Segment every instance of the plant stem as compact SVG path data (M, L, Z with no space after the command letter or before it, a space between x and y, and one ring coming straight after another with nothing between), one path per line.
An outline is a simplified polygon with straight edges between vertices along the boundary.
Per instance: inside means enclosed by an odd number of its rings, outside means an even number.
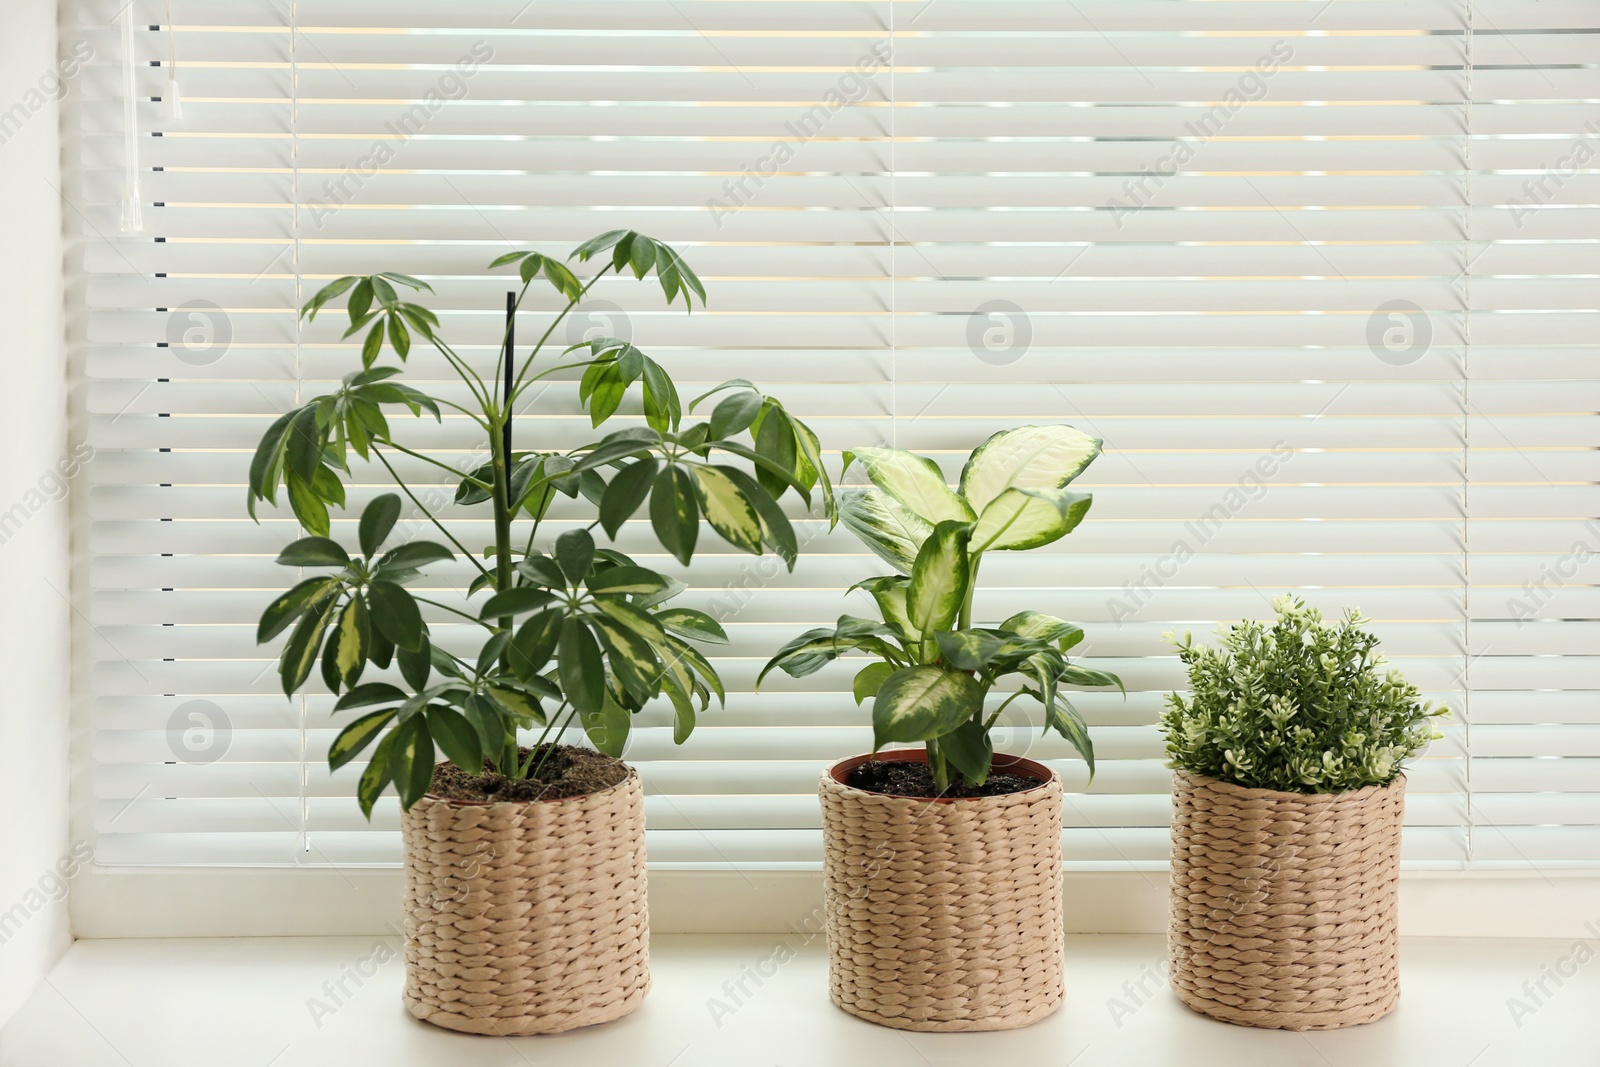
M430 335L429 339L439 351L443 354L472 393L476 401L487 411L492 407L491 398L483 386L482 380L448 344L435 335Z
M535 539L544 514L554 490L553 486L547 485L544 490L543 496L532 524L524 554L526 556L531 556L534 550Z
M391 464L375 444L371 449L372 453L377 456L389 472L396 483L414 504L467 559L484 575L489 573L470 551L452 534L440 522L421 502L406 484L401 480Z
M524 779L536 776L544 767L553 751L556 740L551 740L546 748L546 740L554 723L560 712L559 708L530 752L528 764L532 764L535 756L539 756L538 763L530 768L526 763L517 777ZM574 706L556 734L557 741L571 725L579 710Z
M934 781L936 792L940 794L944 793L949 787L948 773L943 754L940 750L936 739L929 739L926 743L926 747L928 762Z
M984 724L984 730L992 729L1000 715L1008 704L1023 694L1023 690L1017 690L1007 697Z
M421 603L425 603L460 616L468 620L494 631L493 627L482 619L431 599L419 596L413 593L413 598Z
M525 385L523 378L546 342L559 324L573 308L579 304L589 291L611 268L605 265L582 289L578 298L569 302L567 306L553 319L549 326L533 347L519 372L513 388L512 400L518 399Z
M469 475L464 475L457 469L443 462L408 448L395 442L389 438L385 438L382 443L393 449L441 468L462 479L485 490L491 490L493 486Z
M977 584L978 574L982 556L981 552L971 557L968 584L964 594L962 605L959 613L958 628L963 629L969 628L971 624L972 605Z

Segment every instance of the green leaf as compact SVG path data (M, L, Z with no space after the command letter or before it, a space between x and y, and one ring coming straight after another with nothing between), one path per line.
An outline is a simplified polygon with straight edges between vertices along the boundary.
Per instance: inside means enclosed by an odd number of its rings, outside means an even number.
M986 506L974 527L971 550L976 553L988 550L1025 550L1048 544L1066 535L1079 525L1089 510L1093 496L1064 489L1037 489L1012 487L1004 490Z
M378 560L379 566L397 569L414 569L433 562L455 558L451 550L440 544L430 541L416 540L397 547L387 552Z
M576 587L587 577L593 564L595 546L592 536L583 528L565 531L557 538L555 558L569 585Z
M874 751L891 742L915 742L944 737L981 708L984 691L982 685L969 675L932 666L923 665L904 668L884 679L876 694L873 711Z
M395 645L379 631L369 625L369 636L370 646L368 654L369 661L380 670L384 670L389 667L395 653Z
M363 815L370 820L372 809L383 790L392 779L392 768L389 757L398 731L391 731L380 740L360 778L357 789L357 796Z
M396 686L385 682L369 682L354 687L337 701L333 710L337 712L354 708L389 702L399 702L407 699L407 694Z
M514 616L543 609L551 604L555 599L555 595L544 589L525 587L516 587L495 594L486 601L480 610L480 618L487 619Z
M287 431L297 412L289 412L277 418L263 435L253 456L249 471L250 494L249 499L252 510L255 499L275 500L276 487L280 479L284 461Z
M494 665L501 656L512 637L512 631L504 630L491 635L480 648L475 662L476 674L483 675L489 673Z
M674 637L668 639L668 650L679 660L686 662L700 678L707 687L718 697L719 703L725 705L726 699L724 688L720 678L708 660L696 649L687 643Z
M699 512L693 484L689 475L676 465L667 464L655 479L650 502L650 512L653 529L662 546L684 565L689 565L697 538Z
M416 714L396 727L394 743L389 753L389 762L393 769L394 779L403 810L407 810L426 794L431 785L435 762L434 743L428 732L424 716Z
M286 696L291 696L308 678L321 647L322 639L339 604L339 597L327 596L302 615L280 657L280 674Z
M440 705L430 705L425 712L428 733L446 757L467 773L476 775L483 773L483 758L482 743L477 729L470 721L457 711Z
M556 562L541 553L535 553L518 562L517 567L518 572L534 584L557 589L566 588L566 577Z
M993 658L1006 644L1006 639L984 630L971 629L939 632L934 635L943 659L948 666L965 671L976 671L986 668Z
M608 536L614 540L623 525L638 509L648 495L658 467L657 461L651 456L624 467L610 482L601 501L599 515L602 525Z
M656 694L661 672L661 664L647 641L632 630L620 625L608 617L592 615L587 617L590 624L599 635L607 653L607 659L617 680L632 699L641 704Z
M845 452L846 467L852 459L859 459L868 478L878 487L922 519L931 524L949 520L973 521L977 516L964 500L949 488L939 467L934 461L903 450L887 448L859 448Z
M508 657L513 671L520 680L527 681L536 676L555 652L562 629L564 614L559 608L552 608L533 616L521 625L508 649Z
M613 247L621 238L630 235L632 231L624 230L613 230L602 234L585 242L577 247L567 258L577 257L583 263L599 252Z
M369 558L374 556L397 522L401 511L401 501L399 495L392 493L384 493L373 498L363 510L359 523L359 539L362 553Z
M580 711L580 721L590 742L598 752L619 759L625 750L631 725L631 715L607 694L600 706L592 712Z
M746 500L754 507L760 521L762 530L762 543L773 549L784 561L790 572L794 568L798 555L798 542L793 528L783 510L766 490L747 474L730 465L717 468L732 481Z
M353 686L358 680L365 664L369 639L369 626L364 603L359 596L352 596L341 615L335 664L340 678L346 687Z
M345 504L345 489L335 472L324 465L317 469L312 482L313 493L324 502L343 508Z
M388 319L388 337L391 345L399 358L403 361L407 359L410 349L410 337L403 317L392 313Z
M423 622L416 602L407 590L389 581L375 580L368 585L367 595L372 623L399 648L410 651L420 649L423 636Z
M463 702L463 713L477 734L481 751L493 755L503 750L507 737L507 725L495 701L481 694L469 694Z
M492 269L500 266L520 260L531 254L526 251L520 251L503 254L488 264L488 269Z
M321 677L330 692L337 694L341 691L342 679L338 663L338 651L340 640L339 626L335 624L330 626L321 656Z
M657 592L668 587L669 580L656 572L637 566L613 566L592 574L588 580L587 587L591 593L612 595L631 594L647 594Z
M354 276L345 276L325 285L301 308L301 316L314 320L316 313L330 300L348 290L358 279Z
M1073 665L1066 668L1059 674L1059 681L1072 685L1098 687L1115 685L1125 694L1125 687L1117 675L1111 673Z
M731 389L743 389L757 391L755 384L746 379L739 378L725 381L691 400L689 408L691 413L704 400L718 393Z
M338 736L330 747L328 754L329 769L334 772L349 762L377 737L380 732L396 716L396 710L391 708L370 713L359 718L346 727Z
M1040 489L1061 489L1076 477L1100 454L1102 441L1069 426L1061 425L1029 426L997 432L973 451L962 471L960 482L961 493L976 512L980 513L1008 488Z
M718 644L727 644L729 639L724 629L714 618L698 610L683 608L673 608L656 613L654 618L666 630L691 639Z
M985 783L991 767L994 753L991 735L983 723L975 719L968 719L954 730L939 739L939 749L955 768L975 785L980 786Z
M570 703L582 713L599 713L604 698L605 680L604 666L598 643L587 625L579 619L570 617L563 620L558 646L558 669L563 691Z
M423 632L420 646L414 649L408 649L402 646L398 648L396 656L398 667L405 681L419 692L426 687L432 668L432 649L428 634Z
M895 630L900 638L908 642L921 640L923 634L911 622L908 612L907 598L910 579L902 575L891 575L869 579L857 584L872 595L884 621Z
M947 628L956 620L965 597L970 577L970 564L967 547L972 525L960 520L946 520L938 524L920 550L913 567L907 595L907 613L911 626L924 635Z
M1056 617L1033 611L1022 611L1000 623L998 629L1049 643L1055 643L1063 653L1083 640L1084 634L1081 627Z
M751 425L761 410L765 399L760 393L753 390L744 390L733 394L718 403L711 416L709 432L712 438L725 438L741 432Z
M820 627L806 631L783 646L762 669L757 678L757 689L768 673L776 667L793 677L803 677L815 672L847 651L858 648L887 659L894 654L893 648L879 637L868 635L852 636L839 632L838 628Z
M1079 712L1064 696L1055 693L1046 710L1047 726L1056 729L1084 758L1092 780L1095 771L1095 759L1092 741L1085 722ZM1039 694L1028 691L1038 699Z
M286 471L294 474L307 486L311 485L320 464L327 437L317 426L316 407L314 403L301 408L292 418L285 432L285 463Z
M799 454L793 429L786 413L777 402L766 400L759 420L754 428L755 452L769 461L771 466L761 465L756 468L757 481L773 496L778 497L783 493L786 482L805 494L804 483L799 480Z
M643 398L648 425L661 433L676 432L681 419L681 402L673 381L663 368L653 360L646 356L643 369Z
M837 519L837 512L834 491L831 483L827 476L822 457L820 443L815 433L802 421L791 417L797 445L800 451L800 457L810 469L815 479L821 482L823 493L824 512L830 520L830 530ZM801 481L810 481L809 476Z
M326 537L330 531L329 517L326 505L309 484L291 472L286 474L285 481L291 506L296 517L304 529L316 536Z
M259 622L256 638L258 644L263 643L277 636L311 604L340 586L340 578L318 577L303 581L273 601L263 613Z
M919 551L932 531L932 526L884 492L877 489L845 490L840 499L839 514L844 524L871 551L903 574L909 574Z
M364 368L371 367L380 353L384 336L384 320L380 317L367 334L362 345L361 360Z
M600 426L616 411L625 395L628 387L613 363L590 369L596 370L591 391L585 402L590 414L592 428Z
M868 697L875 696L884 681L895 672L895 667L888 662L878 661L869 664L856 674L853 685L853 693L858 706Z
M721 468L695 465L691 469L698 488L698 500L707 521L724 540L735 547L752 554L761 554L763 526L753 506L739 490L735 483Z
M537 699L532 695L506 685L490 685L485 689L499 715L530 727L544 722L544 712ZM503 736L506 727L502 718L497 718L498 728ZM485 741L485 753L497 750L490 742Z
M369 277L362 277L355 285L347 302L347 311L350 321L354 323L366 317L371 305L373 297L373 283Z

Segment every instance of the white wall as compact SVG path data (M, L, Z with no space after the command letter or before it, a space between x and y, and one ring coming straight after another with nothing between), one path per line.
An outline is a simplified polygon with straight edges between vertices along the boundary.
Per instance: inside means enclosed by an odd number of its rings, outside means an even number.
M68 834L69 646L69 510L60 463L70 462L63 324L59 109L50 92L56 88L56 4L51 0L7 0L0 8L0 143L0 325L5 340L0 417L0 773L0 1021L12 1013L71 942L64 874L74 862ZM81 473L70 490L82 490Z

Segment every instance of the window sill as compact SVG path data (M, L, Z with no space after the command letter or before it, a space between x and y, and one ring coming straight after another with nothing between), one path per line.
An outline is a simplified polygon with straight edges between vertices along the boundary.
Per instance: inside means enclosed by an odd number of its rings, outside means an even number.
M262 938L79 941L0 1036L0 1067L143 1067L303 1067L379 1063L392 1067L570 1062L590 1067L687 1067L739 1063L881 1067L890 1064L1048 1063L1087 1067L1104 1064L1350 1067L1360 1064L1454 1067L1576 1062L1593 1053L1593 1006L1600 997L1600 965L1573 957L1574 940L1406 939L1402 946L1403 1001L1395 1013L1380 1022L1343 1031L1302 1034L1232 1027L1197 1016L1176 1003L1160 976L1164 939L1146 935L1069 936L1067 950L1067 1003L1059 1013L1025 1030L988 1034L933 1035L899 1032L857 1021L828 1003L825 947L792 934L659 936L653 942L654 989L638 1012L618 1022L548 1038L486 1039L450 1033L410 1019L399 1004L403 972L394 937ZM1536 1005L1523 983L1577 968ZM1507 999L1515 997L1531 1010L1514 1019Z

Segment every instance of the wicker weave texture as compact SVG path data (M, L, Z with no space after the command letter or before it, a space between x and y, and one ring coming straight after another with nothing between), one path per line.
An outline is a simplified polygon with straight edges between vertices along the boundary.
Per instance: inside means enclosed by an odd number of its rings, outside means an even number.
M1391 1012L1398 1002L1398 869L1405 780L1345 793L1310 795L1247 788L1179 771L1174 776L1172 843L1170 957L1172 986L1181 1001L1195 1011L1230 1023L1293 1030L1331 1029L1370 1022Z
M629 778L610 789L580 797L525 803L467 804L426 797L402 816L405 863L406 982L403 1000L412 1016L453 1030L492 1035L551 1033L616 1019L637 1007L649 988L643 788L638 773L630 768Z
M1028 1025L1056 1011L1064 998L1061 852L1062 788L1058 777L1028 792L992 797L937 801L880 795L843 785L825 771L820 784L825 846L825 897L832 1002L848 1013L885 1026L918 1031L1002 1030Z

